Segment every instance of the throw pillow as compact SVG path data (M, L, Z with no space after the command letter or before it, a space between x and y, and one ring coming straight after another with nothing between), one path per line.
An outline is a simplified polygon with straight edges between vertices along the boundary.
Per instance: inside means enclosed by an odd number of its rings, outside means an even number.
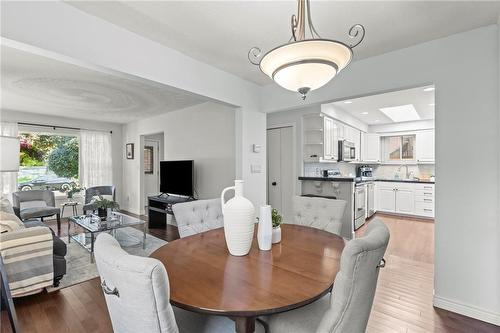
M3 211L0 211L0 233L9 232L25 228L24 224L22 222L15 214L11 214Z
M2 195L0 199L0 211L2 212L6 212L12 214L14 214L13 207L12 209L12 205L10 202L6 197Z

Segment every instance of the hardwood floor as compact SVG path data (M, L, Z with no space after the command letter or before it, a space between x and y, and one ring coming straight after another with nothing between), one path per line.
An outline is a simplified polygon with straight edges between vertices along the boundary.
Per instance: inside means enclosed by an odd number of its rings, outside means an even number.
M431 221L378 214L373 218L381 218L391 230L391 238L386 255L387 265L381 271L372 312L368 326L367 332L379 333L402 332L408 333L419 332L482 332L487 333L500 332L500 327L489 324L446 311L437 309L432 306L433 285L434 225ZM48 294L44 293L17 299L15 302L22 332L113 332L98 278ZM152 235L170 241L179 237L175 227L170 227L166 230L159 229L149 230ZM6 312L2 310L1 323L1 332L11 332ZM67 224L64 220L61 234L65 236ZM366 228L366 225L357 231L358 236L362 234Z

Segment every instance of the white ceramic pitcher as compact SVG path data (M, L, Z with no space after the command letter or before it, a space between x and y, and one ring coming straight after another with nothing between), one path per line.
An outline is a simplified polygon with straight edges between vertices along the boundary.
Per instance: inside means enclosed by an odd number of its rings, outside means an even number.
M225 237L228 249L231 255L238 256L242 256L247 255L250 250L252 243L254 231L255 211L253 204L243 196L243 180L235 180L235 185L224 189L221 194L222 211L224 218L224 227ZM225 203L224 196L228 190L234 190L235 196L226 202Z

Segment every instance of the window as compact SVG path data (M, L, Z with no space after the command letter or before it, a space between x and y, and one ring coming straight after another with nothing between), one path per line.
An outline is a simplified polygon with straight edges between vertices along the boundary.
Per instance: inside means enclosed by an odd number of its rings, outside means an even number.
M154 148L151 146L145 146L144 149L144 170L145 174L153 174L154 172Z
M403 135L401 136L390 136L382 138L383 156L384 162L393 162L398 163L406 161L415 161L415 135Z
M79 179L79 141L77 136L47 134L28 132L20 132L20 169L18 175L18 189L22 191L40 189L48 189L53 191L66 192L71 189L78 187Z

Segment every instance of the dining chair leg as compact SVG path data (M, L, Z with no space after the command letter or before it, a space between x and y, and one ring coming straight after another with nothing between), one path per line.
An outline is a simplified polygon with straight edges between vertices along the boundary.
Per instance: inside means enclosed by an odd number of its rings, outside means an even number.
M60 214L56 214L57 226L58 235L60 235L61 229L61 216Z
M235 320L235 329L237 333L253 333L255 330L255 317L236 317Z

